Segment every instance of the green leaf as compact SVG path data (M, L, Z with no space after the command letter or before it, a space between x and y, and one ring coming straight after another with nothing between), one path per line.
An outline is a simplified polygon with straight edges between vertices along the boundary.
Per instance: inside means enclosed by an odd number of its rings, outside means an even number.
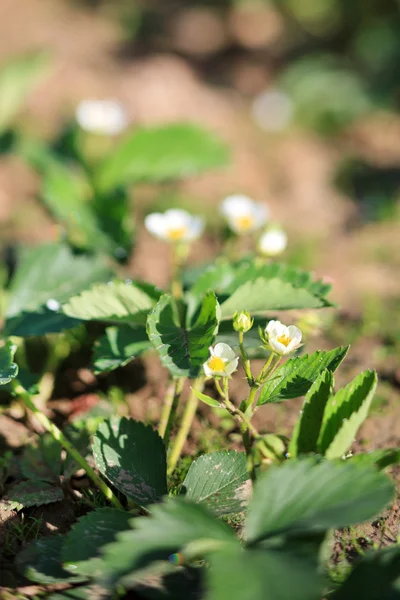
M96 583L88 585L78 586L71 588L58 591L45 596L46 600L111 600L115 597L110 591L105 589Z
M21 337L40 336L50 333L58 333L68 329L73 329L81 324L80 320L70 318L63 314L54 311L45 306L38 309L34 312L27 312L23 311L13 317L8 318L6 322L3 334L7 336L17 336Z
M219 261L215 264L204 269L203 273L199 275L191 289L191 295L198 296L211 289L215 291L221 304L222 319L231 319L236 311L247 310L253 315L259 314L264 315L271 310L285 310L295 308L318 308L332 305L325 297L331 286L319 280L313 280L309 273L295 269L286 265L277 263L267 265L251 257L235 263L229 263L223 260Z
M400 551L399 546L394 546L365 554L360 557L357 564L348 577L338 590L331 596L333 600L354 600L359 598L363 600L400 600Z
M260 327L264 330L266 325L266 321L265 317L256 317L254 319L254 323L252 329L247 332L244 336L244 346L250 359L264 359L264 361L268 358L269 352L261 345L262 343L259 335L258 328ZM216 343L222 342L227 344L239 352L238 333L234 329L232 320L220 322Z
M227 151L225 146L212 134L195 125L185 124L174 124L158 127L137 129L130 137L123 140L119 147L108 157L98 171L97 182L102 191L108 191L121 185L143 181L158 182L191 176L195 175L209 168L224 165L227 161Z
M64 303L72 296L96 282L109 279L111 273L102 258L92 257L83 255L79 256L73 254L68 246L63 244L45 244L25 251L19 264L9 290L10 299L7 312L7 319L18 315L22 312L35 312L44 307L49 300L53 300L57 303Z
M134 530L120 533L116 542L111 544L104 549L104 561L109 575L106 579L116 581L123 576L144 568L156 561L167 560L170 555L179 552L184 547L193 542L200 540L210 540L215 543L236 542L235 533L223 522L215 518L201 505L188 502L184 499L176 497L163 504L159 504L151 507L151 517L141 517L134 520Z
M60 443L50 434L45 433L38 437L34 444L29 444L25 449L20 463L22 473L25 478L44 481L51 483L59 483L61 471L61 454L62 448Z
M214 293L209 292L199 304L188 297L188 305L176 300L168 294L163 295L148 316L147 325L148 336L160 356L162 362L169 370L173 376L194 378L198 376L204 363L209 355L209 348L213 343L218 329L219 317L219 307Z
M101 423L96 432L93 442L93 452L96 465L100 471L115 487L137 503L142 506L159 501L167 493L166 470L166 455L163 441L156 431L140 422L125 418L114 417Z
M62 308L63 312L70 317L86 320L105 321L118 324L123 323L145 323L148 312L154 305L160 297L160 291L150 284L142 282L125 282L116 280L105 284L96 285L71 298Z
M388 449L375 450L370 452L357 454L346 459L353 464L368 465L376 467L379 470L383 470L392 465L400 463L400 448L390 448Z
M202 455L192 463L183 483L182 490L188 500L203 504L215 514L220 515L244 511L248 502L251 490L251 485L246 465L246 459L245 454L234 451L224 451Z
M220 402L217 400L207 395L202 393L198 390L192 387L191 388L191 389L194 394L199 400L208 405L214 408L220 408Z
M2 499L0 502L0 508L4 510L20 510L32 506L39 506L55 502L60 501L65 497L61 488L42 481L26 481L14 485Z
M5 385L7 384L18 375L18 365L15 363L13 361L16 348L9 340L4 345L0 347L0 385Z
M118 327L108 327L105 332L105 335L99 339L95 346L93 358L94 372L97 374L113 370L126 365L136 357L152 347L145 328L135 328L123 325Z
M271 467L257 482L249 508L245 534L248 543L252 544L274 536L324 532L329 529L345 527L374 517L393 498L393 485L387 477L372 468L328 461L318 463L313 459L289 460L280 467Z
M324 370L318 377L309 390L305 398L302 408L300 417L295 426L288 450L292 457L296 457L301 454L317 452L317 443L323 419L325 407L333 388L333 376L330 370Z
M73 573L89 577L96 578L100 576L104 568L104 562L100 555L103 547L116 540L118 533L130 529L129 522L132 518L131 513L109 508L100 508L80 518L78 522L74 525L65 538L62 550L61 557L64 566Z
M31 89L48 65L48 53L36 52L19 56L2 65L0 72L0 133L12 124L11 123L25 101Z
M270 379L263 386L258 403L259 405L291 399L305 395L320 373L326 369L332 372L336 370L346 356L349 346L345 347L339 347L333 350L327 352L323 351L317 351L310 356L306 355L299 357L291 358L280 367L276 371Z
M61 551L65 537L58 534L50 537L42 538L36 540L19 553L16 561L19 572L30 580L43 585L48 585L60 583L73 583L80 582L85 579L80 576L74 575L64 569L61 564Z
M318 451L330 459L342 457L351 446L359 428L367 416L375 391L377 383L377 376L375 371L367 370L357 376L353 381L330 398L326 406L320 434L318 441Z
M232 543L224 547L221 551L212 553L209 558L210 566L207 572L208 587L207 600L278 600L317 600L321 598L324 582L317 570L316 560L284 547L273 549L249 549L245 550L237 543Z

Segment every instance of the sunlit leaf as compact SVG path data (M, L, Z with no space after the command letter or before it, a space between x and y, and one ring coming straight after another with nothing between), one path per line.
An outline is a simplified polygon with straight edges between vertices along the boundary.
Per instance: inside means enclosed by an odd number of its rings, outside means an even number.
M93 358L94 372L97 374L113 370L119 367L124 366L145 351L152 348L145 328L135 328L128 326L107 327L104 336L99 339L95 347Z
M0 385L4 385L9 383L13 379L17 376L18 372L18 365L13 362L16 347L9 341L0 347Z

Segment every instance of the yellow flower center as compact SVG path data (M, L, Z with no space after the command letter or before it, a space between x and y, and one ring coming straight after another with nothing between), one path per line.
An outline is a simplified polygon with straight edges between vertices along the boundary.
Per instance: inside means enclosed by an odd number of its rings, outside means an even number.
M248 231L253 226L254 220L252 216L250 215L242 215L244 216L237 217L235 218L235 222L239 230L244 231Z
M287 347L291 341L291 338L285 334L280 335L282 336L277 337L277 341Z
M169 240L174 241L178 241L185 237L187 233L187 228L183 226L183 227L172 228L167 231L167 236Z
M216 356L212 356L208 361L208 365L211 371L216 372L221 372L225 370L225 365L226 365L225 361L221 358Z

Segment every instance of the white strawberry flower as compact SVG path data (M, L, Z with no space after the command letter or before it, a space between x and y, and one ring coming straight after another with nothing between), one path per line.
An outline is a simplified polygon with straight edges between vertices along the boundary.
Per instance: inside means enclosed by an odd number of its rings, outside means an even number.
M200 237L204 229L204 221L201 217L194 216L182 209L170 209L163 213L152 213L146 216L144 221L146 229L154 236L162 240L175 243L182 242L190 242Z
M231 195L224 199L221 206L221 212L227 220L229 227L237 234L244 234L253 232L264 226L268 218L269 211L266 205L255 201L244 195Z
M287 327L279 321L275 320L271 320L268 324L265 330L268 337L268 342L272 351L282 356L292 353L301 346L302 335L301 331L295 326L291 325Z
M282 253L286 249L287 245L287 235L283 230L276 228L265 231L261 236L258 242L258 249L260 253L266 256L276 256Z
M92 133L112 136L120 134L128 125L128 119L124 106L117 101L110 99L101 100L88 99L80 101L76 109L76 119L80 127L87 132Z
M203 365L204 372L207 377L228 377L237 369L239 358L228 344L222 343L217 343L214 347L210 347L210 357Z

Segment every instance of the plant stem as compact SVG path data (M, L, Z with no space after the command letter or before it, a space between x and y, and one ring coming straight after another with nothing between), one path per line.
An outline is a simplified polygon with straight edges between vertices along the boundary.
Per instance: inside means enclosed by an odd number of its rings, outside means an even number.
M258 382L262 383L264 378L266 377L269 368L270 368L273 358L277 355L273 352L272 351L267 361L261 371L257 379Z
M247 353L244 347L244 336L243 332L239 332L239 347L240 349L243 368L248 382L251 387L254 383L254 378L252 374L251 369L250 361L248 357Z
M250 416L251 417L252 415L253 405L258 389L258 383L257 385L253 385L250 390L249 396L247 400L246 401L246 407L245 411L246 415Z
M177 408L184 383L184 378L178 378L173 381L169 387L165 399L160 422L159 429L159 434L163 439L166 447L168 447L171 430L175 421Z
M168 475L171 475L174 470L179 459L184 445L186 441L190 431L194 417L196 413L199 401L193 390L202 391L204 384L204 377L199 377L195 381L187 402L180 427L170 454L168 462Z
M58 427L50 421L44 413L38 409L32 400L31 397L21 385L15 382L13 386L15 392L25 404L34 414L37 419L41 424L63 447L86 472L88 476L110 502L117 508L123 510L123 506L110 488L97 474L71 443L64 435Z

